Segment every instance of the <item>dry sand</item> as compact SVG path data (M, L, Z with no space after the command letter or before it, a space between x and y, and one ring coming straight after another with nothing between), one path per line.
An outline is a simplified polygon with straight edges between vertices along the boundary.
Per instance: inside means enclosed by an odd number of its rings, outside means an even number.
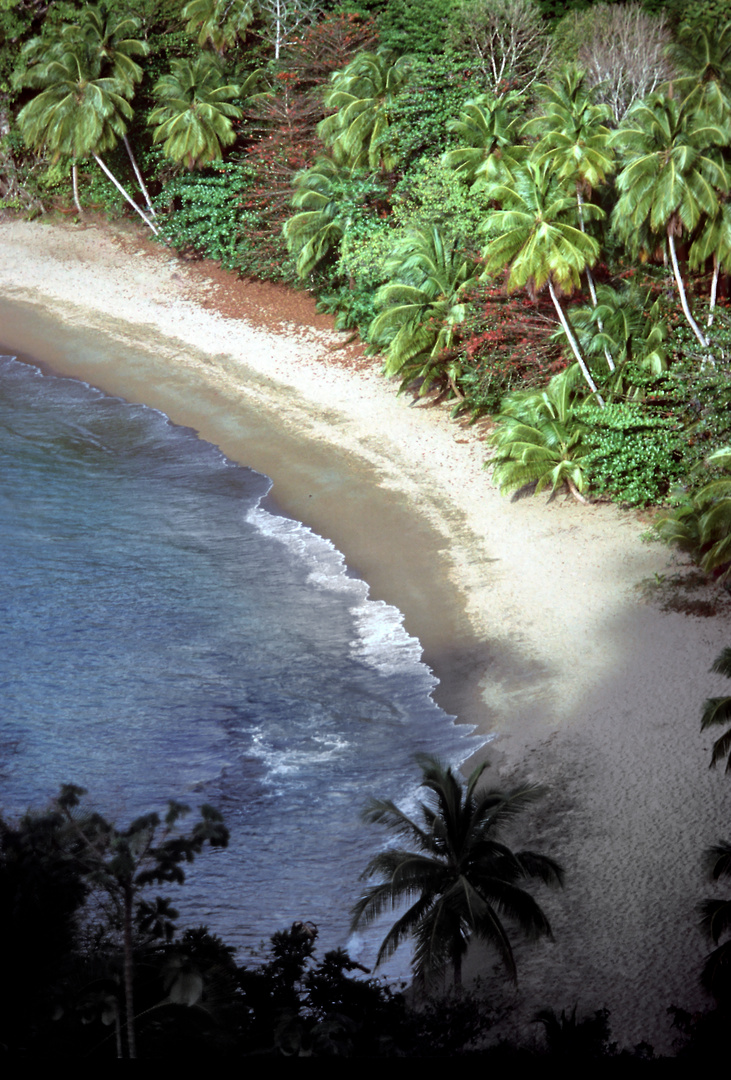
M234 284L143 243L131 231L15 222L0 224L0 341L18 351L46 357L57 370L165 410L174 420L192 425L232 457L270 473L278 505L333 540L371 585L373 594L399 606L442 682L438 696L444 707L495 736L488 749L495 782L540 781L551 790L528 824L532 845L562 861L568 875L565 891L540 895L553 924L556 941L518 948L520 987L505 994L517 1004L517 1024L532 1038L527 1022L538 1007L609 1009L614 1037L625 1047L646 1039L668 1052L673 1038L666 1011L670 1003L693 1011L709 1004L696 983L707 946L697 928L696 904L714 890L704 878L701 853L727 833L731 778L709 768L711 737L699 733L699 711L706 696L728 692L728 681L707 672L717 653L731 641L728 613L702 618L666 609L644 599L638 583L677 570L664 547L640 541L645 525L637 515L605 504L584 508L562 497L509 500L496 493L482 464L485 450L474 433L448 420L447 409L411 403L377 375L377 367L317 317L305 298L245 283ZM476 955L472 964L493 984L491 961Z

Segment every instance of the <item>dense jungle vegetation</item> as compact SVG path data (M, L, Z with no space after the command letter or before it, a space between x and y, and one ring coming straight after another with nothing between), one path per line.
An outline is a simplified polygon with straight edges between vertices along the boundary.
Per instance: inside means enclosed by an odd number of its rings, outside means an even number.
M342 329L356 331L405 391L449 397L457 414L494 416L491 464L501 490L568 488L577 499L601 495L627 505L670 504L659 533L692 554L704 571L725 581L731 572L731 433L728 296L731 265L731 9L729 0L610 3L585 0L345 0L109 0L96 7L66 0L0 3L1 205L34 215L54 207L136 213L159 239L178 250L210 257L240 274L309 288Z

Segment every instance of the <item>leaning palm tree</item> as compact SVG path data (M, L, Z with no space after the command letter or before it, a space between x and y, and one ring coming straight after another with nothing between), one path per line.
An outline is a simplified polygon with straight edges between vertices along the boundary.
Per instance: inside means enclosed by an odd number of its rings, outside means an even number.
M352 928L368 925L388 909L395 910L406 901L411 904L390 929L379 950L377 964L384 962L408 938L416 939L413 966L416 977L422 980L452 965L455 987L461 987L463 958L473 937L495 948L510 977L516 979L516 965L505 919L517 924L528 937L551 936L550 924L542 908L522 886L528 878L561 886L564 872L552 858L529 851L514 852L500 839L504 828L543 793L535 786L503 791L478 791L478 785L488 763L476 767L465 784L456 774L432 757L424 756L417 759L423 771L422 786L428 790L427 801L420 804L421 823L412 820L391 801L373 801L364 812L366 822L380 824L412 844L414 849L389 848L374 857L364 871L363 878L380 877L379 883L367 888L353 909Z
M80 92L84 90L84 80L114 79L121 96L130 102L143 75L142 69L135 58L146 57L149 52L149 44L137 37L142 23L136 16L117 14L103 3L82 8L75 21L44 29L43 35L30 40L22 50L22 60L28 66L17 85L49 88L49 81L58 78L58 70L50 67L52 60L64 64L64 56L80 70ZM145 197L149 216L155 218L150 198L123 124L117 133L123 142L141 190ZM72 172L74 200L78 210L82 210L78 194L77 161L72 159Z
M91 156L132 207L155 234L159 231L109 169L101 155L114 147L125 132L134 112L128 99L129 85L112 76L101 77L87 49L80 45L67 48L57 56L31 67L23 77L22 84L42 88L40 92L25 105L18 115L18 125L27 144L37 150L50 152L54 160L63 157L75 162Z
M223 67L214 55L203 53L194 62L184 59L172 60L170 73L160 78L154 88L153 93L159 104L149 116L148 123L155 126L153 142L163 142L163 150L166 156L189 169L200 168L222 157L222 147L231 145L237 139L232 121L241 117L243 110L230 102L241 95L241 87L223 82Z
M610 144L611 133L606 124L611 118L610 106L594 104L592 92L585 86L585 73L578 68L567 68L553 85L539 86L543 96L544 111L525 125L524 133L538 134L539 140L532 154L539 164L550 163L555 178L570 191L576 193L578 226L586 232L584 205L592 196L595 189L605 182L614 168L614 153ZM591 267L587 264L585 272L593 308L597 309L598 301ZM610 371L614 371L615 363L611 351L605 347L604 352Z
M507 290L528 286L535 293L547 286L559 320L586 382L601 408L604 401L584 358L563 306L559 293L569 293L579 286L581 274L599 257L599 245L595 239L574 225L576 210L575 197L566 195L553 180L548 162L541 165L529 160L515 175L514 183L489 185L486 192L502 207L489 215L481 229L490 240L484 251L486 273L493 273L508 266ZM593 204L585 204L584 217L603 218L603 211Z

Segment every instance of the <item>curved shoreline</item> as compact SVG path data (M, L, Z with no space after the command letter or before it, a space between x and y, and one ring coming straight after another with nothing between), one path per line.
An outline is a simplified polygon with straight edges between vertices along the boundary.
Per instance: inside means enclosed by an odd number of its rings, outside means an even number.
M542 895L557 941L516 950L522 986L514 994L520 1026L540 1007L610 1010L613 1036L623 1047L645 1039L666 1053L673 1041L665 1011L670 1003L694 1011L706 1003L694 980L707 948L695 926L695 904L709 892L699 867L703 849L719 839L731 809L731 781L707 769L711 739L698 735L698 716L705 696L728 692L723 679L706 672L731 635L726 618L696 619L640 603L637 582L667 571L668 553L655 545L641 545L638 516L602 504L585 509L559 499L509 501L497 495L482 467L482 446L449 421L445 410L411 406L372 371L327 363L343 336L301 325L274 331L215 314L215 290L162 248L130 253L106 230L13 222L0 225L1 339L21 353L49 356L56 370L165 411L174 421L190 425L234 459L272 475L277 505L332 540L371 587L371 595L399 606L441 682L439 704L496 736L490 750L495 783L516 778L547 783L552 793L528 825L531 842L565 864L569 884L563 896ZM33 304L32 324L21 312Z

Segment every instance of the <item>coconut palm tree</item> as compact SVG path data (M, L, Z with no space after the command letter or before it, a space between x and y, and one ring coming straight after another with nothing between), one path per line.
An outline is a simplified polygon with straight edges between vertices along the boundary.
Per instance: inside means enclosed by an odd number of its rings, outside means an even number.
M580 275L599 258L599 246L597 241L572 223L575 216L575 199L559 189L552 178L548 163L542 165L529 161L516 174L512 185L493 184L488 187L488 194L503 207L490 213L481 229L490 240L483 252L487 274L509 267L507 290L528 286L536 292L547 286L559 320L586 382L601 408L604 401L582 354L559 297L559 292L568 293L580 286ZM592 203L584 207L584 217L602 218L604 212Z
M114 147L125 132L134 112L129 102L129 84L111 76L100 76L95 56L82 45L68 45L52 57L29 68L22 78L21 84L41 88L40 92L20 110L17 121L27 145L39 151L48 151L55 160L63 156L74 162L91 156L132 207L156 235L158 230L109 169L100 155Z
M676 238L693 234L705 217L713 218L718 211L719 195L728 191L730 180L729 172L718 151L731 143L731 129L684 105L675 98L659 93L634 106L614 138L626 163L616 181L620 196L614 211L614 220L619 233L636 248L647 233L665 238L684 315L700 344L707 348L708 342L691 312L678 261Z
M323 156L309 169L302 172L293 180L296 190L291 202L301 211L287 220L283 227L283 233L290 251L297 255L296 270L301 277L306 278L325 260L337 251L346 228L349 208L348 200L344 198L345 189L353 178L353 171L339 159Z
M390 124L390 115L396 94L406 83L410 74L410 59L406 56L396 56L387 50L380 49L376 52L361 53L343 69L333 75L324 99L325 106L338 110L318 125L318 134L325 143L344 155L351 168L380 168L384 173L393 170L397 160L393 147L389 147L386 137Z
M614 168L614 154L611 144L611 133L606 124L612 116L609 106L594 104L591 91L586 88L584 72L576 68L567 68L553 86L543 85L539 87L544 99L544 113L528 121L523 130L526 134L538 133L539 139L532 154L539 164L551 163L554 178L576 195L579 228L585 232L584 202L591 199L594 189L604 183ZM591 267L587 264L585 273L593 307L597 307L598 301ZM605 355L610 371L614 371L614 359L610 351L605 348Z
M365 890L353 909L352 929L370 924L386 910L399 908L405 900L411 905L389 930L379 950L377 964L384 962L408 937L416 940L413 965L416 976L422 980L452 964L455 987L461 987L462 962L470 941L476 938L495 948L510 977L516 979L516 966L505 919L517 924L528 937L551 936L550 924L541 907L522 886L528 878L561 886L564 872L552 858L529 851L514 852L500 839L504 828L543 793L538 787L522 787L505 792L477 790L487 764L479 765L465 782L437 760L423 755L418 760L422 770L422 786L428 790L427 800L419 805L421 823L411 819L391 801L372 801L363 815L368 823L381 824L414 848L389 847L372 859L361 877L382 879Z
M573 307L572 312L572 325L575 329L582 350L587 357L607 360L607 353L613 360L612 375L609 384L614 395L624 393L627 387L632 385L632 377L627 368L633 367L646 374L659 375L666 369L666 352L664 344L667 337L667 327L662 317L659 299L648 306L650 296L635 284L623 283L619 289L604 284L597 287L596 306Z
M236 43L237 39L243 39L256 14L254 0L190 0L182 9L181 15L187 22L186 29L189 34L197 34L198 44L202 47L209 43L220 56Z
M521 102L521 97L516 93L510 92L500 98L484 94L467 102L462 109L458 119L448 121L447 128L459 139L459 147L443 154L442 163L467 183L472 183L483 178L490 180L508 180L511 175L509 171L501 175L499 170L516 163L513 159L520 121L516 111Z
M368 340L386 350L384 372L388 377L401 376L401 390L419 378L424 379L420 392L425 393L437 379L446 377L454 393L462 397L456 383L458 371L455 367L453 351L466 311L462 298L465 287L475 279L479 268L476 260L465 253L461 243L438 226L411 230L395 248L386 263L385 271L391 280L379 289L375 303L383 309L370 324Z
M135 58L148 56L149 45L136 36L142 24L137 17L119 14L109 10L105 4L84 6L75 22L51 26L43 35L28 42L22 52L22 59L30 67L19 81L19 85L46 87L50 61L58 60L62 64L66 55L73 57L88 79L112 78L117 83L120 94L130 102L143 75L142 69ZM121 126L117 134L121 137L147 205L147 212L151 218L155 217L150 198L127 136L126 124ZM74 158L72 165L74 200L78 210L82 210L78 195L77 164Z
M203 53L193 62L186 59L172 60L170 73L161 77L152 91L159 104L149 116L148 123L155 126L153 142L163 142L163 150L166 156L189 169L200 168L222 157L222 147L231 145L237 139L232 120L241 118L242 110L231 102L243 92L238 85L224 83L221 63L213 54Z
M726 756L727 760L726 772L731 772L731 696L708 698L704 704L701 721L701 730L718 725L729 725L729 729L714 743L711 762L711 768ZM714 673L721 674L731 679L731 648L726 648L716 658L710 670Z
M668 51L675 65L681 74L672 81L673 91L695 108L701 109L721 122L727 121L731 110L731 22L720 23L714 19L713 24L700 25L696 22L682 25Z
M549 487L552 493L566 484L576 500L585 503L586 478L583 460L589 448L583 439L589 425L576 412L576 366L555 375L543 390L515 391L503 400L500 413L496 418L496 427L489 440L495 451L489 463L493 468L493 480L503 494L535 482L537 493Z

